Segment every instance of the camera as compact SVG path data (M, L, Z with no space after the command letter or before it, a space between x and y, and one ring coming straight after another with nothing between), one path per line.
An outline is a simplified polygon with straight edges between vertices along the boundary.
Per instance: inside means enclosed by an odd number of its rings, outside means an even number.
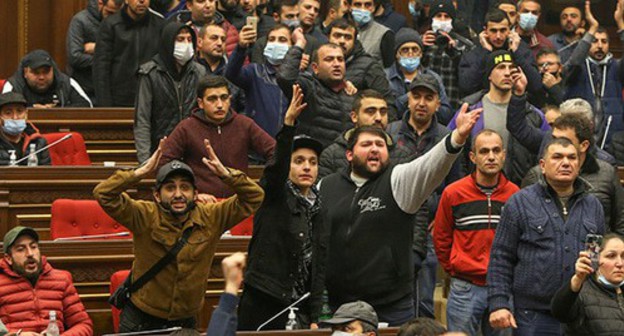
M448 37L444 35L439 32L436 32L435 35L435 45L442 48L446 48L448 46L449 42L449 41Z

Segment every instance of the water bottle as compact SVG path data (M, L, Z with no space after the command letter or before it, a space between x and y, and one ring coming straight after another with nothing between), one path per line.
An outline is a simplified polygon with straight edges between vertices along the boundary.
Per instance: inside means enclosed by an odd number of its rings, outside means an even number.
M52 310L50 311L49 312L49 323L47 328L45 332L46 336L59 336L60 334L58 323L56 319L56 311Z
M332 318L332 313L331 309L329 305L328 294L327 290L323 290L322 301L322 306L319 318L319 321L324 321Z
M17 159L16 155L16 151L14 150L9 150L10 155L9 162L9 166L16 166Z
M36 155L34 153L36 150L35 144L30 144L29 147L29 154L27 162L28 167L29 166L38 166L38 159Z
M296 315L295 311L299 309L291 306L288 316L288 320L285 326L285 330L293 330L298 329L298 327L296 319Z

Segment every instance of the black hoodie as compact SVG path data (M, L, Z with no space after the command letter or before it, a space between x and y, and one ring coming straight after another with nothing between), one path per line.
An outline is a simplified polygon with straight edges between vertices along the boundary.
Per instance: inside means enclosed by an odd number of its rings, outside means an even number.
M76 80L91 98L95 95L92 76L93 55L84 52L84 45L87 43L95 43L102 18L98 5L98 0L89 0L87 8L75 15L72 19L69 26L66 38L67 74Z

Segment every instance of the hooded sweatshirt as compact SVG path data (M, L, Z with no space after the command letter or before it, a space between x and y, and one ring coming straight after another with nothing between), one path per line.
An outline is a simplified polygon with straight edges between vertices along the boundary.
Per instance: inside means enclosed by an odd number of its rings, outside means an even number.
M69 26L66 38L67 74L76 80L89 96L93 97L95 93L92 76L93 55L85 52L84 44L89 43L95 43L102 18L101 12L98 7L98 0L89 0L87 8L76 14L72 19Z

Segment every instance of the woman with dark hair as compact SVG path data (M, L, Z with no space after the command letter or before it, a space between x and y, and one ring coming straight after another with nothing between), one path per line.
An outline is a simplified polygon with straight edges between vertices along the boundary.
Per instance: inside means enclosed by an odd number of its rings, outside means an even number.
M624 238L616 234L609 234L604 237L600 250L597 269L593 269L589 251L581 251L575 266L576 270L575 275L554 296L551 306L553 316L562 322L567 324L565 329L566 335L612 335L621 334L624 329L624 297L621 292L624 285Z

